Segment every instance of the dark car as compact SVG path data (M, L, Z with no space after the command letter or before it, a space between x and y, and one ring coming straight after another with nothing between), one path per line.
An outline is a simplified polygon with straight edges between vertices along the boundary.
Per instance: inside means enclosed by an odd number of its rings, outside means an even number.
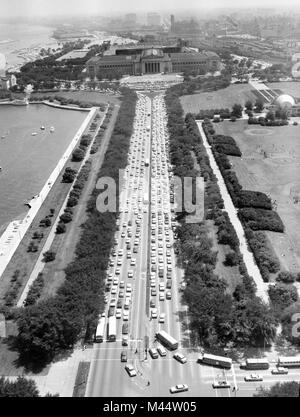
M109 317L114 315L115 309L115 308L111 306L110 308L109 306L108 317Z
M122 308L122 300L119 299L117 302L117 308Z
M168 279L167 282L166 287L167 289L171 289L172 287L172 281Z
M124 323L122 326L122 333L123 335L127 335L129 331L129 328L128 323Z
M124 351L122 351L121 354L121 362L127 362L127 353Z

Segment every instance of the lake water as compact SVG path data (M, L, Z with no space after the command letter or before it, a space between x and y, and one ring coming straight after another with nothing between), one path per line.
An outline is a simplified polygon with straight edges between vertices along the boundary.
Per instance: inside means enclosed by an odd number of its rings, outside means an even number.
M82 123L87 116L87 112L57 109L44 105L31 105L27 106L0 106L0 165L3 169L0 173L0 235L9 222L16 219L22 219L27 211L23 203L40 192L46 181ZM50 133L50 126L55 126L55 133ZM40 129L42 125L46 127L44 131ZM37 132L37 136L32 136L32 132Z
M7 67L11 67L25 62L24 58L18 55L26 49L29 51L35 49L36 47L38 52L42 47L49 48L47 47L57 48L58 44L55 39L51 38L54 29L50 27L39 26L35 25L17 24L0 24L0 53L3 53L6 57Z

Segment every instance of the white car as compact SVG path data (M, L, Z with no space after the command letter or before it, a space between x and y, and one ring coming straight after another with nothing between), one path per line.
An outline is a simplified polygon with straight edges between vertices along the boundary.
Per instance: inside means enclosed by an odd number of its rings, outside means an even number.
M164 301L165 299L165 294L162 292L160 292L159 295L159 301Z
M170 392L171 394L178 393L186 391L188 391L188 385L186 384L179 384L170 388Z
M278 367L274 369L270 372L275 375L288 374L289 371L288 368L280 367Z
M133 278L133 272L134 271L130 270L128 272L128 278Z
M111 290L111 294L113 295L117 294L117 286L113 286Z
M122 317L122 309L117 309L116 312L116 317L117 319L121 319Z
M132 258L130 264L130 266L136 266L136 259L134 258Z
M151 318L154 319L158 317L158 312L157 308L152 308L151 311Z
M160 346L159 347L158 345L157 350L160 355L160 356L165 357L167 354L167 352L164 347Z
M159 323L164 323L165 321L166 314L165 313L161 313L159 316Z
M115 271L116 276L117 275L120 275L121 270L118 266Z
M123 313L123 321L128 321L129 319L129 311L128 310L124 310Z
M178 353L176 353L173 355L174 359L175 359L181 363L183 364L187 362L187 358L182 354Z
M263 381L263 377L261 375L257 374L252 374L250 375L245 377L244 379L246 382L255 381Z
M213 388L230 388L230 383L228 381L224 380L222 381L216 381L212 384Z
M137 373L133 366L129 364L128 363L125 367L125 369L131 378L132 377L133 377L137 375Z

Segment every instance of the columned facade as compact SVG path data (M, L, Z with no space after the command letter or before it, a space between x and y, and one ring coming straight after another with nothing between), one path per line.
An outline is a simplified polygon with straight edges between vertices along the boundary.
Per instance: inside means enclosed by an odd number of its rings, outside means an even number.
M161 71L160 66L160 62L144 62L144 70L143 72L147 74L148 73L160 73Z

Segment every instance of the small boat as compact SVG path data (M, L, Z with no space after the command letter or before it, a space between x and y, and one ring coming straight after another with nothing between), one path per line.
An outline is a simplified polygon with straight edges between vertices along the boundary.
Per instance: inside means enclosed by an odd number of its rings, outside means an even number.
M37 132L33 132L32 135L32 136L36 136L37 134Z
M0 165L0 173L2 171L2 167Z
M50 131L52 134L55 130L56 129L52 126L50 129Z
M1 139L5 139L6 137L7 136L3 135L2 134Z
M41 126L40 130L41 128L41 130L45 130L45 126Z

